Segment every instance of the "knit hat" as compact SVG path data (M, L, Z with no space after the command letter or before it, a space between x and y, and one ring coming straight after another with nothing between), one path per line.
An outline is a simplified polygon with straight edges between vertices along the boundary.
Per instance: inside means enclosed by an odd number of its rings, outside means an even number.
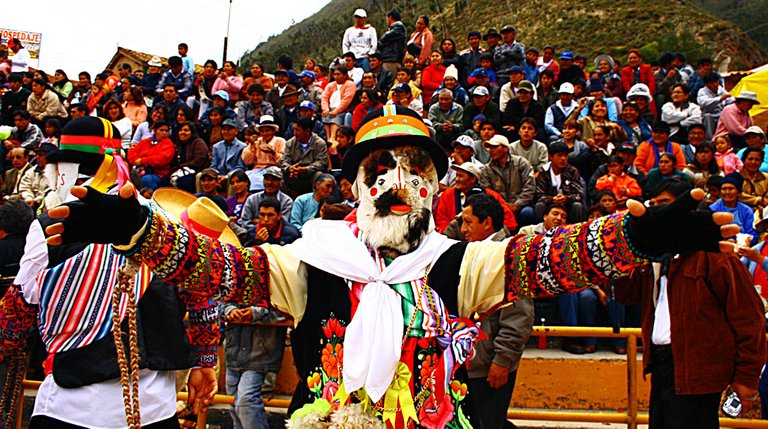
M655 132L663 132L669 134L671 131L670 125L666 122L664 121L658 120L656 121L655 121L652 127L652 131Z
M458 71L455 65L451 64L446 68L444 76L444 79L450 77L454 78L454 79L458 80Z
M722 187L725 184L731 184L735 186L740 193L742 190L744 180L742 175L736 172L732 172L724 176L720 186Z

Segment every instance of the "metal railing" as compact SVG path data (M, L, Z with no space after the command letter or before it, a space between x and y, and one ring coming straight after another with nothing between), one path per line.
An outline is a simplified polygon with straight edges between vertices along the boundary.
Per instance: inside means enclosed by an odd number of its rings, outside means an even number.
M547 410L539 411L510 409L507 414L508 418L523 420L581 422L604 423L626 423L629 429L636 429L638 424L648 424L648 413L638 413L638 391L637 376L638 372L637 351L637 341L641 336L641 328L622 328L618 333L614 333L612 328L558 327L545 327L535 326L532 332L533 336L578 337L627 338L627 352L626 356L627 370L627 405L625 413L617 412L586 412L555 410ZM725 428L768 429L768 420L720 418L720 426ZM264 398L265 406L276 408L288 408L291 400L283 398ZM212 404L234 404L234 397L226 395L215 395ZM37 389L41 383L37 381L24 380L23 385L25 389ZM16 429L21 429L21 419L24 400L20 400L17 415ZM200 415L197 421L197 429L205 429L207 422L207 415ZM177 400L187 400L187 393L182 392L177 395ZM759 406L759 402L755 401L755 406Z

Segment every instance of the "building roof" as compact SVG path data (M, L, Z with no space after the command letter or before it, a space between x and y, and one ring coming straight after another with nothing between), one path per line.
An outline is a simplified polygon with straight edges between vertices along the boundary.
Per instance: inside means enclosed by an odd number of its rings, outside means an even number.
M146 65L156 54L147 53L120 47L118 47L117 51L110 60L105 69L116 69L119 64L127 60L136 64ZM195 73L202 73L203 69L202 65L195 64ZM167 66L167 62L168 58L163 56L157 55L161 60L164 66Z

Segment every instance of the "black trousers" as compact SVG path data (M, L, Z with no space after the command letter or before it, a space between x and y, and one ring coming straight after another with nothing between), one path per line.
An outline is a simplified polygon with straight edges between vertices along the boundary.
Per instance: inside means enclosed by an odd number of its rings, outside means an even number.
M517 371L509 372L508 382L503 386L497 389L491 388L486 379L487 378L475 378L469 379L469 389L474 396L474 400L476 413L482 424L482 429L503 429L507 420L507 413L513 392L516 379Z
M674 360L670 358L665 361L653 364L651 376L650 412L649 429L702 429L719 428L718 411L721 397L720 393L694 395L677 395L675 391L674 376Z
M50 417L38 415L39 416L33 416L30 421L29 429L88 429L75 425L60 421ZM173 416L167 419L148 425L141 427L148 429L179 429L180 427L178 420L176 416Z

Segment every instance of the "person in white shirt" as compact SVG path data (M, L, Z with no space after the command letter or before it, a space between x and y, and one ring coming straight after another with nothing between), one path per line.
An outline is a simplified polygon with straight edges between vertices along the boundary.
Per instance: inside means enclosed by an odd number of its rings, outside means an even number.
M8 42L8 48L14 52L13 57L6 60L11 67L11 73L22 72L29 72L30 53L22 45L20 41L16 38L11 38Z
M545 115L545 129L550 141L554 141L562 137L562 130L565 122L574 109L578 107L577 103L573 102L574 94L574 87L570 82L564 82L558 91L559 100L553 105L548 108Z
M354 82L359 91L362 87L362 78L365 72L362 68L356 66L357 62L357 56L352 52L350 51L343 54L343 65L347 70L349 78Z
M707 132L707 138L711 137L716 127L723 109L728 104L732 103L734 99L723 87L720 83L720 78L716 73L711 73L703 77L704 86L698 91L697 102L701 109L703 123Z
M342 48L342 52L352 52L355 56L355 66L361 68L365 71L370 71L370 65L368 60L368 56L376 52L378 43L377 33L374 27L366 23L367 19L367 12L363 9L357 9L354 13L355 25L346 29L343 37Z

